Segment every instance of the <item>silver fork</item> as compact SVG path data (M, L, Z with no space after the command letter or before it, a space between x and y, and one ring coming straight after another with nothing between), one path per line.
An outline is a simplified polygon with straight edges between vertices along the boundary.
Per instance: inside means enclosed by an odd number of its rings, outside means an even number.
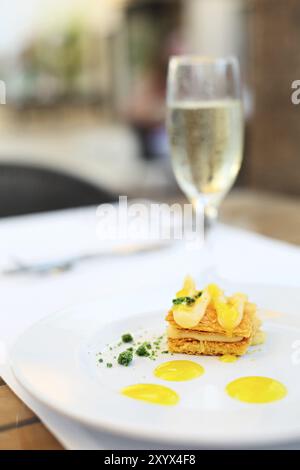
M156 251L165 249L171 245L167 242L158 241L152 243L138 244L124 245L115 247L108 251L101 251L82 254L63 259L45 261L29 264L31 263L25 263L17 258L13 258L14 267L2 270L2 274L7 276L23 274L44 275L53 274L57 274L69 271L75 267L79 263L104 257L126 256Z

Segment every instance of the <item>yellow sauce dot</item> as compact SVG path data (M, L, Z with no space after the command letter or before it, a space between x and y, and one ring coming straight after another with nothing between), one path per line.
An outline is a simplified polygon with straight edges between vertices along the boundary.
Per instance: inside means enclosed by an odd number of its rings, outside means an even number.
M228 354L224 354L226 355L219 356L218 360L225 363L230 363L234 362L238 360L238 357L234 355Z
M170 361L160 364L154 371L154 375L159 378L164 380L171 381L185 381L189 380L194 379L201 376L204 372L204 368L200 365L195 362L187 360L176 360L174 361Z
M247 403L268 403L282 399L287 395L287 389L283 384L276 380L267 377L253 376L242 377L231 382L226 386L226 390L230 397Z
M128 397L138 400L144 401L150 403L162 405L175 405L179 402L179 397L177 393L173 390L167 387L155 384L136 384L123 388L121 391L122 394Z

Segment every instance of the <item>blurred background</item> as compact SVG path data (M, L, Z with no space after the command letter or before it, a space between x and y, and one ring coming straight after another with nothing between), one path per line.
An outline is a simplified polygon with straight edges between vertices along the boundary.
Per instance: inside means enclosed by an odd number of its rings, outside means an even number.
M246 123L244 163L236 185L238 189L230 210L234 213L237 202L243 199L246 208L248 191L262 192L276 205L276 195L281 195L298 204L300 191L300 108L291 102L291 82L300 78L300 1L293 0L0 0L0 79L6 82L6 105L0 105L0 217L98 203L114 199L120 194L136 197L154 197L158 199L171 199L181 194L172 175L165 125L165 82L168 59L171 54L194 53L209 55L237 55L240 61L243 81L243 95ZM261 199L257 195L257 208Z

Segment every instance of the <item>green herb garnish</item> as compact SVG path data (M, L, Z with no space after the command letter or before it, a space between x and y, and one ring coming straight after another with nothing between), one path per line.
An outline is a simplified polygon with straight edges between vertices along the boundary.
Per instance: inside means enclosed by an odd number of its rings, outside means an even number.
M127 334L123 334L121 338L123 339L121 340L125 343L128 343L133 341L133 338L131 334L129 333L125 333Z
M188 296L180 297L176 298L172 300L173 304L176 305L192 305L195 301L197 299L202 295L202 291L200 291L193 297Z
M145 357L150 355L150 354L147 347L147 343L144 343L138 347L136 351L136 354L139 356L143 356Z
M113 364L111 363L107 363L106 366L108 368L112 368L113 366Z
M132 350L126 349L128 350L126 350L119 354L118 358L118 362L120 365L127 366L131 363L133 358L133 354Z
M190 305L194 303L195 301L195 299L191 297L187 296L185 297L179 297L172 300L173 304L176 305Z

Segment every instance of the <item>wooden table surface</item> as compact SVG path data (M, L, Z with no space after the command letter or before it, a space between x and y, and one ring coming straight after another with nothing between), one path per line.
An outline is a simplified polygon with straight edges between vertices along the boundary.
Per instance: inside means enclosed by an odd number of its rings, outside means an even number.
M46 428L32 411L24 405L8 387L0 378L0 450L58 450L63 448Z
M224 202L221 212L220 219L225 223L257 232L270 237L300 245L300 199L242 190L244 191L233 191ZM33 412L24 405L0 378L0 450L6 449L11 450L31 449L40 450L56 450L63 449L61 445L50 433Z

